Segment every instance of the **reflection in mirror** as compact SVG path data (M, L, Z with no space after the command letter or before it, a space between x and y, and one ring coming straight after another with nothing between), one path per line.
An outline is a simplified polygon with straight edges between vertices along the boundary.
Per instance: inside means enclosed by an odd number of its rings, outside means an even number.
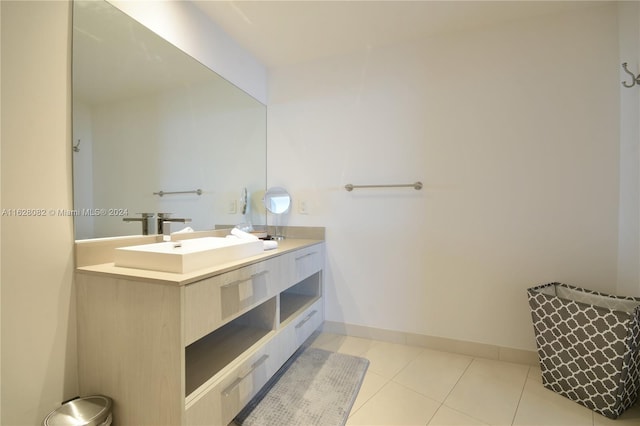
M291 198L288 192L284 188L280 187L272 187L267 190L264 197L264 205L266 209L270 212L274 214L281 214L287 212L290 207L291 202Z
M279 217L290 209L291 202L291 198L288 192L283 187L272 187L266 191L263 202L266 210L275 216L275 234L272 238L278 240L284 239L284 236L280 235L279 230Z
M266 214L261 202L266 184L266 107L256 100L107 2L75 0L73 11L73 138L74 206L76 239L141 234L139 223L122 221L126 217L138 217L140 212L170 212L176 217L191 218L190 227L198 231L213 229L216 224L247 223L266 225ZM247 191L246 208L242 200L245 187Z

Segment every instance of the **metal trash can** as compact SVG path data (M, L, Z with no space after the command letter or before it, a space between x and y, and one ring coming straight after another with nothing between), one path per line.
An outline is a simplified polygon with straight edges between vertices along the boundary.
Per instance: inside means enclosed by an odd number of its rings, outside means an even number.
M640 393L640 298L614 296L560 283L550 283L528 289L528 300L530 306L544 386L613 420L636 402Z
M111 414L112 401L109 397L98 395L75 399L67 402L57 409L48 414L43 423L44 426L110 426L112 422L112 412Z

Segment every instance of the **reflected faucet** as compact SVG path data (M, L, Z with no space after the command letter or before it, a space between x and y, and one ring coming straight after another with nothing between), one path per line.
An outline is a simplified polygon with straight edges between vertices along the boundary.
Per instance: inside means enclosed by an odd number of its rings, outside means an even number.
M172 213L158 213L157 224L157 234L161 234L166 236L170 236L170 226L172 222L181 223L187 223L191 222L191 218L172 218L170 217Z
M141 222L142 226L142 235L149 235L149 221L156 215L153 213L137 213L135 214L139 214L142 216L139 218L123 218L124 223L125 222Z

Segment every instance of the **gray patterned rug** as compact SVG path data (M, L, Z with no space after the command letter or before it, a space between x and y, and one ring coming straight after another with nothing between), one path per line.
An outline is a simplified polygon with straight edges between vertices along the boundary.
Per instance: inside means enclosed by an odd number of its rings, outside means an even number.
M276 374L242 411L238 415L234 420L237 425L246 426L335 426L344 425L357 395L369 363L366 359L309 347L298 351Z

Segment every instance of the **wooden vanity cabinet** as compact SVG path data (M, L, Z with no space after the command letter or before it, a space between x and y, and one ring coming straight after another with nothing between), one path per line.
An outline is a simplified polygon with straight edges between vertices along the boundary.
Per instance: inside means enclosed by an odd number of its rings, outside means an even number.
M113 425L227 425L307 338L321 325L324 318L322 293L324 258L324 242L316 242L302 247L183 285L102 274L77 272L79 375L81 395L102 394L113 398Z
M189 345L252 307L258 303L276 295L283 281L282 264L289 263L290 254L276 257L187 285L184 290L185 298L185 345Z

